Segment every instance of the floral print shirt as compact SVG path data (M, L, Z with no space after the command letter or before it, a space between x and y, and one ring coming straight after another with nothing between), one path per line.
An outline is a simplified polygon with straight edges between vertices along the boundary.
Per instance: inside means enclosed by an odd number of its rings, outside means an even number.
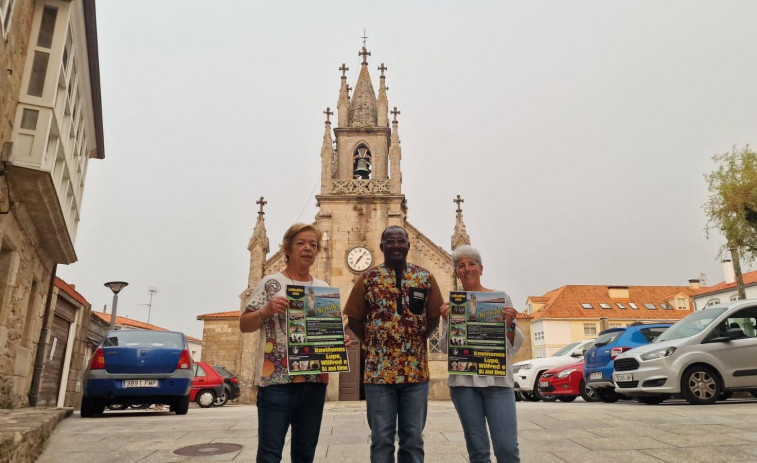
M344 310L348 317L363 321L365 328L365 365L364 382L371 384L423 383L429 381L429 372L427 360L427 324L429 319L439 318L439 310L443 301L439 287L432 274L419 266L408 264L399 272L383 264L366 271L354 286Z
M286 384L296 382L328 382L328 374L316 375L301 375L289 376L287 366L287 324L286 315L276 314L266 318L261 325L259 337L259 355L256 370L259 380L257 385L263 387L271 385ZM281 273L281 271L263 278L253 291L245 305L245 311L259 311L273 296L281 296L286 297L286 285L292 285L311 286L310 280L306 282L296 280L292 281ZM316 279L312 281L313 286L328 286L325 282Z

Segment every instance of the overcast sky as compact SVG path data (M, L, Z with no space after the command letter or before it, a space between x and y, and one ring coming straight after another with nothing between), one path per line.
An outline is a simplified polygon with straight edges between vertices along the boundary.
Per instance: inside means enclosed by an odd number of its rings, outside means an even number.
M313 222L316 212L314 192L320 181L320 155L325 107L336 108L341 62L349 66L348 83L355 86L365 26L371 75L377 86L379 63L386 63L389 106L398 106L402 147L403 190L408 202L408 221L448 251L455 220L454 195L461 194L467 231L484 256L484 285L507 290L521 311L527 298L569 284L683 285L704 273L710 285L722 280L718 236L705 239L707 189L703 174L715 169L711 156L748 143L757 144L757 1L541 1L415 2L253 2L100 1L97 6L105 133L105 160L90 160L76 248L78 263L59 267L58 274L76 287L98 311L113 298L104 281L128 280L119 300L118 314L147 321L148 287L156 287L150 322L201 338L199 314L239 309L238 295L246 288L249 260L246 247L256 219L256 199L262 195L268 202L265 218L273 251L287 227L297 221Z

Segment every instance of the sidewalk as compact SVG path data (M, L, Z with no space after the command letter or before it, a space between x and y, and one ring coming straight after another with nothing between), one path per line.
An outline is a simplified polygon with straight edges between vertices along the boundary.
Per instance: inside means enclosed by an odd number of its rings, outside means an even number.
M523 463L605 463L680 463L757 462L757 399L732 400L708 406L691 406L682 401L669 401L657 406L649 406L630 401L622 401L614 404L584 403L580 399L572 403L517 402L519 444ZM183 417L164 411L139 411L109 412L100 418L83 419L77 414L59 423L38 463L203 462L217 461L254 462L257 442L257 411L252 405L231 405L218 408L201 409L194 407ZM369 430L365 420L365 402L330 402L326 404L316 463L360 463L369 461ZM426 459L429 463L468 462L462 430L452 402L430 402L427 425L424 431ZM190 446L196 456L183 456L175 453Z
M45 442L49 438L57 424L66 417L73 413L73 409L26 408L17 410L0 410L0 463L20 463L33 462L41 453Z

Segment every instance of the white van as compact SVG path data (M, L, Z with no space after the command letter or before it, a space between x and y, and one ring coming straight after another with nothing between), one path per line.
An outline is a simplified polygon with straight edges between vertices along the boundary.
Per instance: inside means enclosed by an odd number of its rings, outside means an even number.
M693 313L678 321L662 334L653 343L630 350L615 358L613 378L616 392L636 397L642 402L656 405L672 395L682 395L690 404L709 404L728 397L735 391L748 391L757 398L757 300L742 300L723 305L712 306Z

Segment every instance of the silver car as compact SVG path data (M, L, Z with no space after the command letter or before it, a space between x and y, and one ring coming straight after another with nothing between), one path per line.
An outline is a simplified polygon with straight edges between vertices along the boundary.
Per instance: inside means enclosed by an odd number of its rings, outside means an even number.
M757 300L741 300L725 305L712 306L693 313L680 320L659 336L655 342L628 351L615 358L613 378L617 392L636 397L642 402L650 404L659 403L672 395L682 395L690 404L709 404L726 397L732 392L747 390L757 398Z

